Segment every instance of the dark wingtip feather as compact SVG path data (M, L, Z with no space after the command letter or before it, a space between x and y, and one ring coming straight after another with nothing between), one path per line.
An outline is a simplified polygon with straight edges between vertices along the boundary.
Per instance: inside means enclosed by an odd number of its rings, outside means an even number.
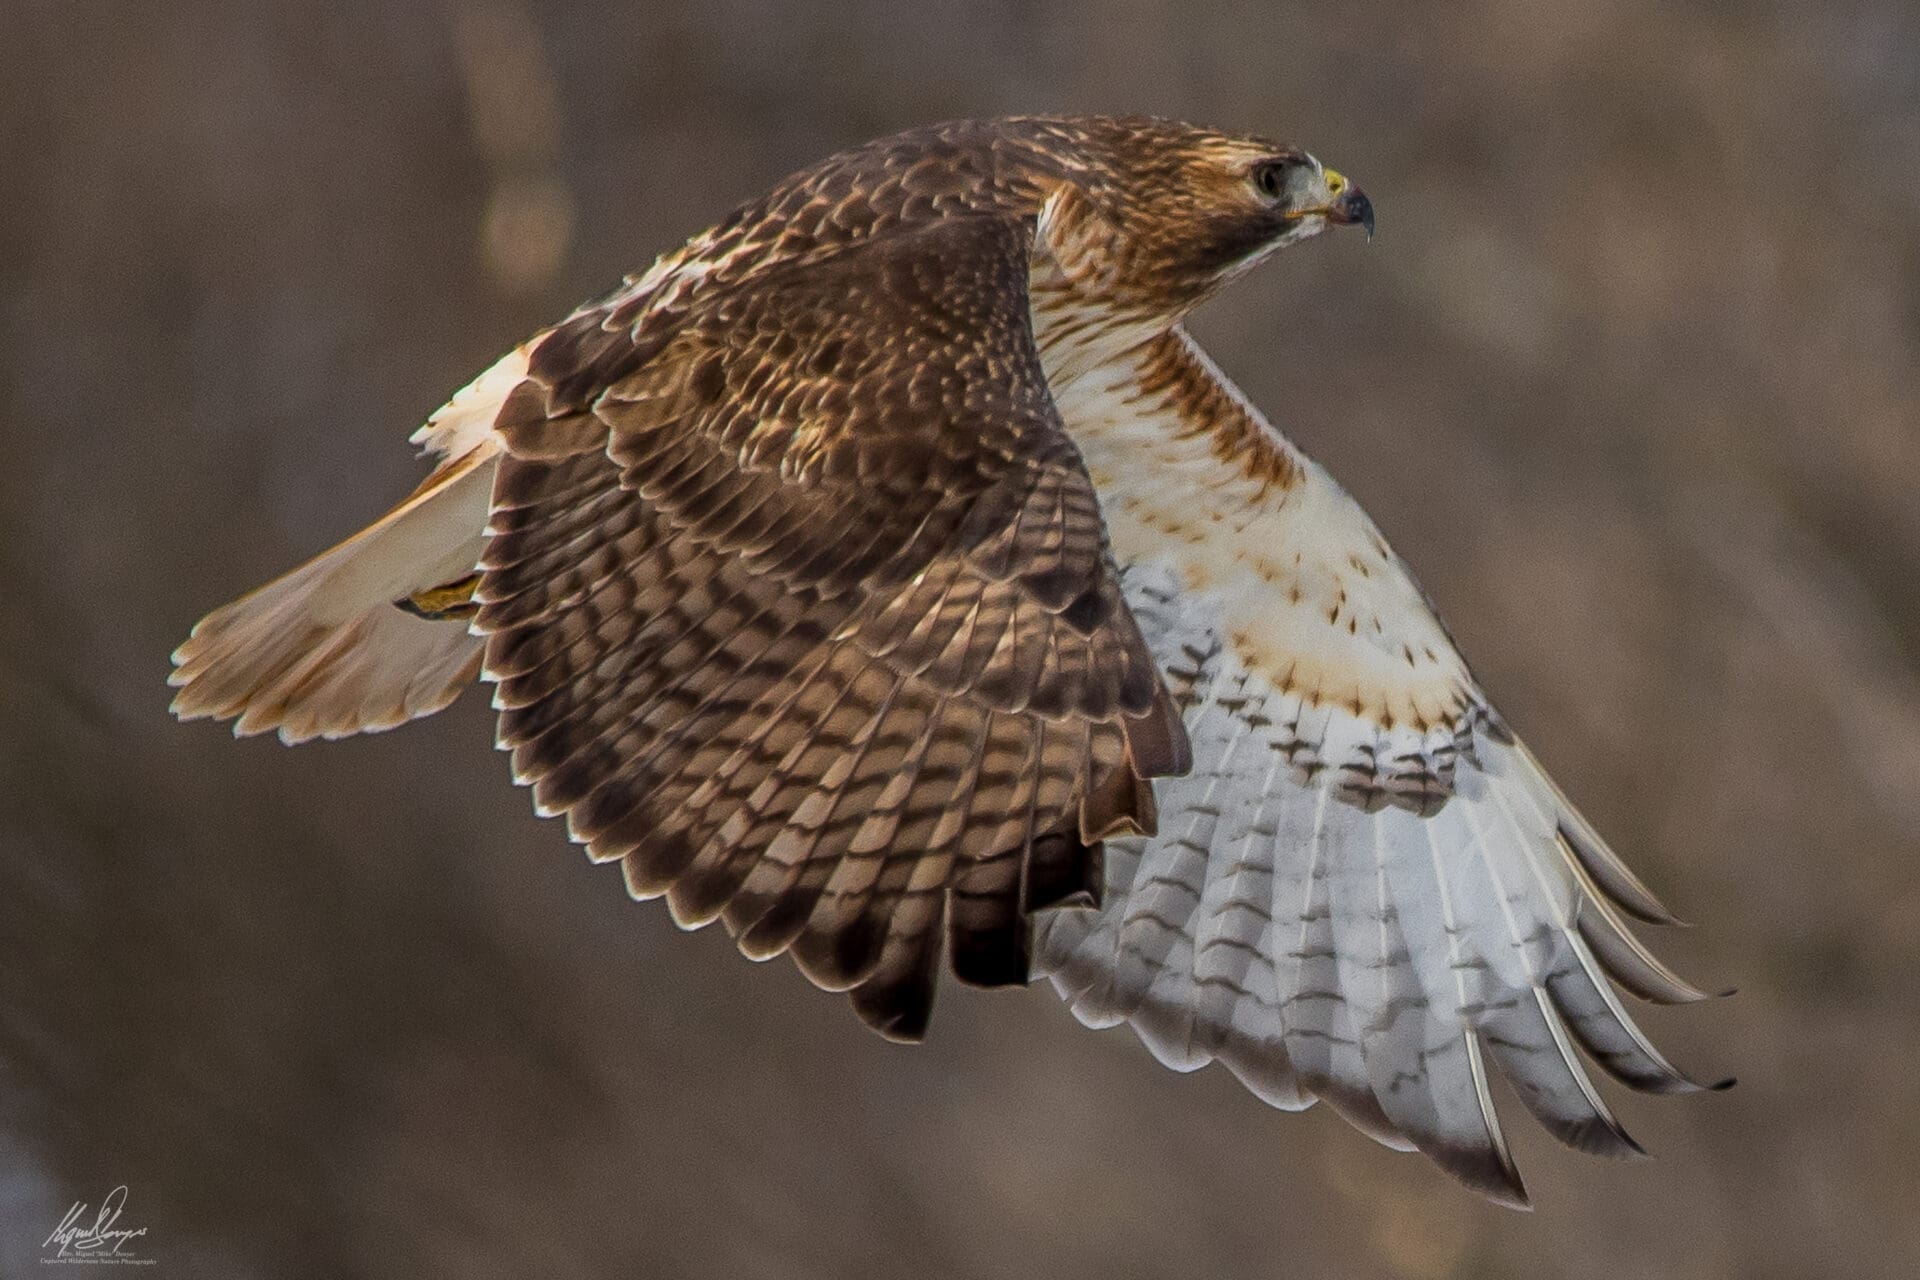
M1533 1206L1523 1180L1501 1137L1492 1134L1488 1144L1448 1143L1427 1138L1418 1143L1418 1149L1450 1176L1478 1194L1505 1208L1530 1212Z
M1456 1151L1446 1148L1422 1149L1452 1177L1500 1207L1520 1212L1532 1212L1533 1204L1519 1171L1503 1151L1496 1148L1462 1148Z
M935 968L931 965L925 965L897 980L870 980L851 992L851 1003L861 1020L884 1039L897 1043L915 1044L924 1041L930 1022L935 990Z
M1583 874L1583 878L1610 902L1639 922L1663 926L1685 928L1691 926L1671 912L1633 872L1595 836L1562 822L1557 833L1566 851L1572 855L1570 860Z
M1658 1004L1689 1004L1712 998L1711 994L1687 982L1658 960L1613 917L1605 904L1596 899L1588 899L1595 910L1578 910L1575 923L1579 935L1592 950L1608 975L1639 998Z
M1029 913L1059 906L1098 906L1102 895L1104 847L1101 842L1082 843L1073 833L1062 831L1035 839L1029 851L1025 885L1025 908Z
M1603 1113L1578 1124L1549 1123L1543 1120L1544 1127L1558 1140L1570 1148L1588 1154L1609 1158L1647 1158L1647 1150L1609 1113Z
M949 939L951 967L956 978L970 985L988 988L1027 985L1030 973L1029 931L1025 917L1017 914L1004 922L997 922L977 929L954 924ZM956 903L956 915L961 915L960 904Z
M869 912L860 915L830 931L818 931L812 925L795 940L791 953L803 972L813 984L829 991L845 991L857 986L871 976L879 964L886 937L885 921Z

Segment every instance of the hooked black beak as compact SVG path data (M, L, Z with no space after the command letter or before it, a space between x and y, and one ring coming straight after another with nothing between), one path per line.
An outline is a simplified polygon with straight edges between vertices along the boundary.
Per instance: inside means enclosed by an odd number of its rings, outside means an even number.
M1331 222L1344 225L1358 224L1364 228L1368 241L1372 238L1375 225L1374 212L1369 198L1357 187L1349 185L1328 208L1327 216Z

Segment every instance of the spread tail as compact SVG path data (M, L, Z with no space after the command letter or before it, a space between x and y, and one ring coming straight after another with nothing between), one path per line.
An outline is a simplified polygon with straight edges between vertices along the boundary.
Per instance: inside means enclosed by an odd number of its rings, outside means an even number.
M179 688L171 708L180 719L237 718L235 733L242 736L274 731L287 743L383 730L442 709L475 681L481 665L481 641L468 633L464 609L451 599L482 554L496 454L483 444L438 470L418 491L378 521L299 568L205 616L174 654L170 683Z

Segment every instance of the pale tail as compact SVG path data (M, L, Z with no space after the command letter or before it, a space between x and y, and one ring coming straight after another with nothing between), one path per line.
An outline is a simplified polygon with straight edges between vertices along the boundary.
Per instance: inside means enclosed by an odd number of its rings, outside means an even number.
M482 549L494 460L489 450L475 450L372 525L301 567L205 616L173 655L174 713L184 719L237 717L236 735L276 732L288 743L387 729L445 707L479 675L481 643L459 619L430 620L405 612L394 602L471 572Z
M472 574L482 551L499 448L491 433L506 396L524 377L535 336L489 368L433 415L411 438L443 461L413 494L378 521L297 569L205 616L174 654L170 683L180 689L171 708L181 719L236 719L235 733L244 736L274 731L288 744L387 729L444 708L480 675L482 641L470 635L464 618L424 618L396 603Z

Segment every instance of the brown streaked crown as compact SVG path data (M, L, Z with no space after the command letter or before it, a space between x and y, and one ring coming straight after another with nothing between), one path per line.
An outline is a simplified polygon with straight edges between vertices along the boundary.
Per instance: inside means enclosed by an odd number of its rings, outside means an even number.
M842 152L794 173L690 243L685 254L703 262L702 289L778 265L812 261L915 225L967 214L1037 217L1050 196L1059 195L1080 235L1094 237L1107 267L1101 282L1131 304L1181 312L1205 296L1231 268L1287 232L1289 224L1273 200L1263 198L1251 178L1260 163L1272 160L1306 160L1298 149L1160 118L1074 116L957 121L913 129ZM656 300L644 289L630 292L634 312Z

